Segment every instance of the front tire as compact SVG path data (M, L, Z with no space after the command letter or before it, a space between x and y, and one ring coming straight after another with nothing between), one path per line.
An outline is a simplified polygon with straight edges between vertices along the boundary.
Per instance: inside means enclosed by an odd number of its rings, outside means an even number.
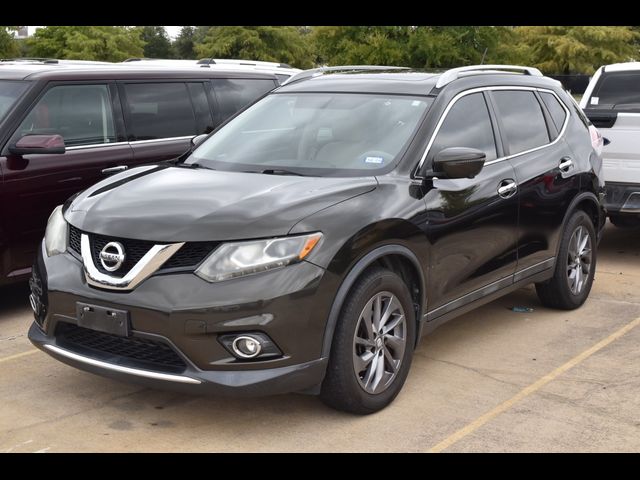
M380 410L393 401L400 391L409 372L416 337L416 323L413 302L406 284L395 272L376 266L368 271L358 280L345 301L335 331L326 375L322 385L320 397L324 403L336 409L358 414L369 414Z
M583 211L576 211L569 219L562 237L559 253L556 260L554 275L550 281L536 284L536 291L542 304L547 307L569 310L578 308L586 301L592 286L596 265L597 244L595 230L591 218Z

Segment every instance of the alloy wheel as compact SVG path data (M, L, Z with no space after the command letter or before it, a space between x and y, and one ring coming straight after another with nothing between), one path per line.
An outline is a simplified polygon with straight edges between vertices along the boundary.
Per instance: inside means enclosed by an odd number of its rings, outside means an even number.
M574 295L578 295L583 289L589 277L592 261L592 247L591 238L585 226L579 225L574 231L570 239L568 246L567 273L567 279L570 290Z
M376 294L367 302L360 315L356 327L353 342L353 364L355 373L360 385L367 393L378 394L386 390L396 377L400 369L406 346L407 330L405 313L398 298L390 292L384 291Z

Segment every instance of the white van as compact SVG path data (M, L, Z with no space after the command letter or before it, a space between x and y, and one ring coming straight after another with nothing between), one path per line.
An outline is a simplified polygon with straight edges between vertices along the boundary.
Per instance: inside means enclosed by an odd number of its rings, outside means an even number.
M629 62L602 66L598 69L592 78L579 104L591 121L608 141L603 148L604 174L606 185L606 194L605 205L611 222L618 226L640 226L640 62Z

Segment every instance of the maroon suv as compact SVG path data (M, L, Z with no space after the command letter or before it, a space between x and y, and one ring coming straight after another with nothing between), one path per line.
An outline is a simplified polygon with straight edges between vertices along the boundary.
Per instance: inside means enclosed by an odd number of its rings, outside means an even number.
M54 207L63 203L69 197L113 173L141 164L174 158L189 149L191 139L196 135L210 132L224 120L278 85L276 77L270 74L196 67L176 69L119 65L7 64L0 64L0 285L28 278L38 243L43 237L47 219Z

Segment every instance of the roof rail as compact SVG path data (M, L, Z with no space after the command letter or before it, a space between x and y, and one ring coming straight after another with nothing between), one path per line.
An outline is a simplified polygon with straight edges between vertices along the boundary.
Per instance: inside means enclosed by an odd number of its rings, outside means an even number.
M290 83L304 80L325 74L329 72L350 71L375 71L398 70L410 70L410 67L389 66L367 65L348 65L344 66L339 66L321 67L313 69L305 70L297 74L292 76L281 85L285 85Z
M446 85L459 78L461 73L488 70L513 71L520 71L527 75L536 76L544 76L538 68L531 67L508 65L474 65L470 66L460 67L447 70L440 76L436 84L435 88L441 88Z
M60 61L57 59L50 58L32 57L17 57L15 58L4 58L0 59L0 61L5 62L32 62L56 64Z

